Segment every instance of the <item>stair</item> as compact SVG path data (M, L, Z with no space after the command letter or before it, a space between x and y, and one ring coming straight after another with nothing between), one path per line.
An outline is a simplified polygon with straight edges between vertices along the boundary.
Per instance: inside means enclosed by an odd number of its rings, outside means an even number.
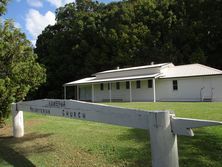
M205 102L212 102L212 98L203 98L202 101Z

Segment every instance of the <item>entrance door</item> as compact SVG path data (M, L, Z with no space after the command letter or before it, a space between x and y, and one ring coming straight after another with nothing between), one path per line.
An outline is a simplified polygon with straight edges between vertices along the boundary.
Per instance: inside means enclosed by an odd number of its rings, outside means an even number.
M80 92L80 100L87 101L91 101L92 96L91 91L91 87L88 85L83 85L82 87L81 85Z

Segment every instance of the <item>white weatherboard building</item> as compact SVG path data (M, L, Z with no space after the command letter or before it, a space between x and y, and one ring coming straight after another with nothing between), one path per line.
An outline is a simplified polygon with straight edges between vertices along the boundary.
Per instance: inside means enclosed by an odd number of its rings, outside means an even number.
M126 101L130 102L139 101L154 101L152 102L161 101L222 101L222 71L220 70L199 64L193 64L176 66L171 63L164 63L160 64L156 64L126 68L105 71L96 73L91 77L86 78L64 84L64 96L66 99L66 89L69 85L75 87L74 95L75 93L75 99L84 101L101 102Z

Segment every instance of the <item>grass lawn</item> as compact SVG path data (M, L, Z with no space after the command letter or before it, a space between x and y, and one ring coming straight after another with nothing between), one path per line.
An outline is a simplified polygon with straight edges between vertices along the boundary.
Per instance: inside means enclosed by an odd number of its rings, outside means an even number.
M7 120L7 126L0 130L0 167L6 167L10 166L21 167L35 167L65 167L67 166L78 167L140 167L151 166L151 156L148 132L144 130L123 127L77 120L68 119L56 117L45 116L29 113L25 113L24 117L25 121L25 137L17 139L12 137L11 120ZM208 127L194 130L195 136L190 137L178 136L180 167L222 167L222 127L217 127ZM222 121L222 103L182 103L178 102L174 103L170 102L152 103L106 103L111 105L149 110L170 110L175 111L177 117L181 117L205 119Z

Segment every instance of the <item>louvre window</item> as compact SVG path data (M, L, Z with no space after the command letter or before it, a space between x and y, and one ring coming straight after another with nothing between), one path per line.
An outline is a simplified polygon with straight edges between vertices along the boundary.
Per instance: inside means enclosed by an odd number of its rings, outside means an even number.
M177 80L173 80L173 90L178 90L178 84Z
M100 85L100 90L104 90L104 84L102 82Z
M119 90L120 88L120 82L116 82L116 89Z
M126 89L129 89L130 85L129 81L127 81L126 84Z
M141 81L139 80L137 81L136 82L136 88L141 88Z
M148 88L152 88L153 86L153 84L152 80L148 80Z

